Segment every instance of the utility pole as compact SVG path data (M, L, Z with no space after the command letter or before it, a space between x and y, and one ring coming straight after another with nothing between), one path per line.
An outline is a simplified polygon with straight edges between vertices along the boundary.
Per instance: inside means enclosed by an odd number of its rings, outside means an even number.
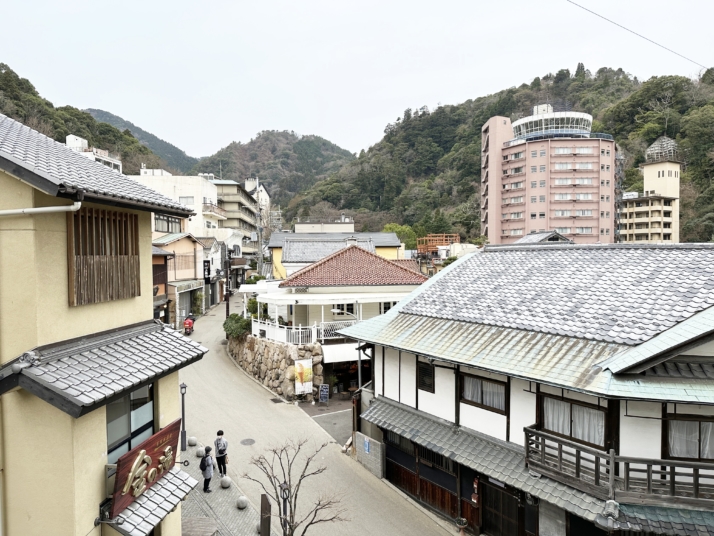
M230 304L229 300L231 295L230 282L231 277L230 272L231 256L231 252L230 248L226 247L226 288L224 294L226 305L226 319L228 319L230 315ZM228 335L226 333L226 339L228 339Z
M263 227L258 225L258 259L257 266L259 275L263 275L263 242L262 237Z

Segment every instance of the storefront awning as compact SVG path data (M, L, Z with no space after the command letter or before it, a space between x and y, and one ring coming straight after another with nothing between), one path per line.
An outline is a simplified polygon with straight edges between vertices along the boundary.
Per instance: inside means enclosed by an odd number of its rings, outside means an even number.
M205 283L203 279L197 279L199 280L194 280L175 282L169 282L168 285L176 288L176 294L190 290L198 289L202 289Z
M112 520L112 525L114 529L124 536L147 536L188 494L198 483L198 481L179 469L179 466L174 466L169 472L158 480L123 511Z
M19 386L75 418L79 417L107 404L111 401L201 359L208 350L180 333L157 321L151 321L38 348L28 352L0 369L0 395L12 388Z

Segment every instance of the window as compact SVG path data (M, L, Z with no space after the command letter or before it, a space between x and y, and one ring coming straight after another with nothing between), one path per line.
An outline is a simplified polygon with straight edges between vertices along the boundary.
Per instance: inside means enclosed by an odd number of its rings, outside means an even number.
M107 404L106 409L107 437L107 463L112 464L116 463L117 459L150 437L154 432L153 386L148 385L134 391L126 396Z
M555 169L558 170L568 170L573 169L573 165L570 163L555 163Z
M605 234L608 235L610 234L610 230L609 228L607 229L606 230Z
M540 156L542 157L546 156L546 151L543 149L541 149L540 152Z
M600 217L603 218L604 218L604 213L605 215L604 211L601 211L600 213Z
M510 189L515 189L524 188L524 184L526 184L522 181L520 182L511 183L510 187L512 188Z
M609 188L610 184L610 180L606 180L606 186L608 186Z
M531 166L531 172L534 173L537 171L537 166Z
M604 228L601 228L600 230L600 234L603 235L604 235Z
M180 196L179 199L179 203L185 205L193 205L194 203L194 197L192 196Z
M605 166L603 163L601 166L601 170L603 171L605 170Z
M140 295L139 234L138 215L109 210L82 207L79 211L67 213L67 243L69 259L68 268L68 300L70 306L76 306L132 298Z
M610 201L610 196L608 195L605 196L605 201L608 202Z
M506 414L506 383L489 380L482 378L465 374L461 374L461 402L504 414Z
M575 229L576 234L592 234L593 232L593 228L591 227L576 227L576 231Z
M539 169L540 169L540 172L544 172L546 171L546 167L545 165L541 165Z
M382 303L381 304L381 314L384 314L388 312L396 303L397 302L384 302Z
M593 163L587 162L578 162L574 165L576 169L589 169L587 170L593 169Z
M511 173L513 174L517 174L522 173L524 172L524 168L523 166L519 166L521 167L512 168Z
M601 149L601 155L604 156L605 154L605 149Z
M537 181L531 181L531 187L534 188L537 186ZM531 170L534 171L535 171L535 169Z
M572 179L570 178L556 178L555 181L555 185L569 185L572 183Z
M605 212L605 217L609 219L610 217L610 212L608 211Z
M395 447L411 455L415 454L414 453L414 446L412 442L406 438L403 437L394 432L387 430L384 436L384 439L386 443Z
M524 157L524 152L516 152L518 153L514 153L511 155L511 159L516 160Z
M537 157L537 152L538 151L535 150L531 151L531 157Z
M556 155L561 154L570 154L572 153L572 149L568 147L556 147L555 149L555 153Z
M569 234L571 230L569 227L557 227L556 226L555 231L561 234Z
M417 444L417 451L420 462L430 466L436 467L452 474L456 474L453 460Z
M418 389L433 393L435 392L435 369L434 365L427 362L418 361L417 380Z
M575 181L576 184L584 185L588 185L592 184L593 180L592 178L576 178Z
M577 201L578 200L591 200L592 198L592 194L590 193L576 193L575 197Z
M664 421L667 423L668 437L668 455L672 458L699 459L714 460L714 422L710 421L703 421L695 418L686 417L681 420L675 420L670 415L670 420Z
M555 217L569 217L570 215L570 210L556 210L555 213Z
M606 171L610 171L610 165L606 165Z
M523 235L523 229L514 229L510 230L510 235L513 236Z
M155 214L154 218L155 228L155 232L172 233L181 233L181 220L178 218L164 215L160 214Z
M567 193L556 193L555 196L555 200L570 200L571 198L571 194Z
M589 209L585 209L581 210L577 210L575 211L575 215L581 217L586 216L590 216L591 218L593 210Z
M508 169L503 169L502 172L503 175L507 175L508 173Z
M354 314L354 306L353 302L348 304L338 304L335 308L340 310L340 312L334 314L341 315L350 314Z
M510 213L510 218L513 219L522 219L523 217L523 212L513 212L515 213Z
M593 154L593 148L591 147L577 147L576 149L576 153L579 154Z
M531 203L536 203L537 201L537 200L536 196L531 196Z
M531 213L530 215L530 219L536 219L536 213Z
M610 156L610 151L609 149L606 151L606 155L609 156Z
M546 181L544 180L540 180L539 185L541 187L545 187L546 185Z
M541 195L540 197L539 195L539 202L545 202L546 200L545 195Z
M540 214L539 212L539 219L545 219L546 215L545 212L541 212Z
M601 186L605 186L605 180L601 180Z
M601 409L578 404L569 401L543 396L543 428L551 432L568 438L600 447L605 447L605 411Z

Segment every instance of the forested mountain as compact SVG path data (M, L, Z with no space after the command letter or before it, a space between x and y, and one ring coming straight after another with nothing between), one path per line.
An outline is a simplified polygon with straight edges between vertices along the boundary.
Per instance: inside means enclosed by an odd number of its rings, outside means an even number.
M243 182L246 177L257 176L270 192L272 204L285 206L297 193L309 188L319 181L338 171L347 163L355 158L351 153L318 136L298 136L294 132L282 131L263 131L247 143L234 142L222 149L212 156L202 159L194 168L194 172L221 174L224 179L232 179Z
M54 107L51 102L41 97L30 81L20 77L6 64L0 63L0 113L19 121L64 144L67 134L73 134L87 139L90 145L121 155L124 173L129 174L137 174L142 162L149 167L167 167L165 162L148 148L142 144L127 130L122 131L106 123L98 122L88 113L70 106Z
M165 160L169 167L185 173L190 171L195 166L199 159L194 157L189 156L182 150L172 144L165 141L122 118L111 113L102 110L90 109L83 110L87 112L98 121L109 124L122 131L127 130L141 143L147 147L155 154Z
M532 106L542 103L559 103L573 110L594 115L593 130L614 135L626 157L625 189L641 189L641 175L637 167L644 159L644 149L663 133L677 140L688 165L682 179L682 240L695 241L710 240L714 231L714 161L714 70L710 69L698 81L676 76L655 77L643 83L620 69L601 68L594 75L580 63L574 75L567 69L535 79L529 83L457 105L441 106L431 112L428 108L408 109L393 123L386 126L384 138L341 169L294 198L289 206L288 216L310 216L317 206L323 212L345 210L354 214L362 230L378 230L382 222L389 221L412 226L417 233L458 231L466 238L476 238L480 231L480 128L493 115L507 116L514 120L531 114Z

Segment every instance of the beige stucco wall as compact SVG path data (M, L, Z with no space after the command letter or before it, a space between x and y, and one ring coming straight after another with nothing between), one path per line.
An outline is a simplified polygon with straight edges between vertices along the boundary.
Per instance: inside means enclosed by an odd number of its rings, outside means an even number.
M150 213L132 211L139 215L139 223L141 296L125 300L74 307L68 305L68 283L66 217L65 213L0 218L0 251L13 253L0 256L0 350L0 364L9 361L34 347L152 319L152 286ZM48 196L0 171L0 209L69 205L69 201ZM82 206L101 207L87 203Z
M178 256L193 256L194 260L191 268L173 269L174 261L168 261L168 281L177 281L191 279L195 279L202 276L202 262L204 258L203 250L203 246L193 239L186 237L159 248Z

